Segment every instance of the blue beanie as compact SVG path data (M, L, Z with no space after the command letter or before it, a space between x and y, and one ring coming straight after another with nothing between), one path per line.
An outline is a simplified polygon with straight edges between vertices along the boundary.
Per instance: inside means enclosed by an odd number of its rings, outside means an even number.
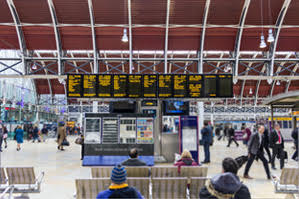
M121 184L125 182L126 181L127 173L125 167L121 166L122 165L118 165L114 167L111 172L111 181L116 184Z

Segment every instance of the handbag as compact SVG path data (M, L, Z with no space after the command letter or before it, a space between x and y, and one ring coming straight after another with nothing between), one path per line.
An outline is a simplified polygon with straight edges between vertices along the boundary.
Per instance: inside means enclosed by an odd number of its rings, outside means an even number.
M202 139L199 141L199 145L204 145L204 143Z
M65 139L64 139L61 145L64 146L69 146L70 145L69 141L68 141Z
M75 143L81 145L83 144L83 139L81 137L77 137L79 138L76 138Z

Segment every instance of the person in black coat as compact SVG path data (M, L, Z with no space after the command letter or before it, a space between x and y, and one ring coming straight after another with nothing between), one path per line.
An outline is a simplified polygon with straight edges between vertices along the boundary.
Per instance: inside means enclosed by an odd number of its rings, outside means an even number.
M263 143L265 151L266 151L269 158L269 161L267 162L271 163L271 155L269 147L269 132L267 128L265 128L264 135L264 141Z
M239 146L239 145L235 139L235 131L232 127L231 125L229 129L228 128L228 133L229 139L227 147L230 147L231 142L234 141L237 147Z
M292 131L292 138L294 139L294 143L296 148L296 150L292 156L292 159L296 161L298 161L298 127Z
M136 148L134 148L130 150L129 154L130 158L127 160L121 163L124 166L146 166L146 163L144 162L139 159L138 158L138 152Z
M223 173L215 176L209 180L207 182L206 186L205 186L200 190L199 197L201 199L216 199L220 198L235 199L251 199L251 196L249 190L246 185L245 185L241 182L240 181L237 175L238 169L239 168L238 164L234 159L230 158L225 158L222 163Z
M272 156L271 163L272 169L276 170L275 165L275 157L277 156L280 160L280 168L281 170L284 166L284 140L280 130L280 126L279 124L275 124L274 129L275 130L271 132L270 137L270 146L272 149Z
M251 166L256 157L260 159L263 163L267 176L268 179L271 179L270 173L267 160L266 159L264 156L263 148L264 148L265 137L263 136L265 129L266 128L262 125L259 125L258 129L258 133L256 133L253 135L251 137L248 144L248 158L249 158L245 168L244 174L244 178L251 179L252 179L248 174Z

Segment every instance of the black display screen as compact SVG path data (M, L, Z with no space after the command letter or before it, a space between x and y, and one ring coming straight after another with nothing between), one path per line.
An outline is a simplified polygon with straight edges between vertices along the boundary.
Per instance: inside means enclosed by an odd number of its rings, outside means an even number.
M96 97L97 93L97 76L95 75L83 75L83 97Z
M173 97L175 98L179 98L188 97L187 94L187 75L173 75Z
M203 75L189 75L188 78L188 87L189 97L192 98L199 98L203 96Z
M113 86L112 77L114 76L110 75L98 75L98 97L112 97L112 90Z
M82 75L68 75L67 82L67 97L81 97L82 95Z
M218 96L221 97L233 97L232 75L219 75L218 78L218 86L219 84L218 91Z
M131 98L138 98L142 97L142 75L129 75L128 78L128 97Z
M156 98L157 96L157 83L158 79L157 75L143 75L143 97L148 98Z
M158 97L165 98L172 97L172 75L159 75L158 92Z
M166 115L189 115L189 102L181 101L163 101L163 114Z
M217 97L217 76L215 75L208 75L204 76L204 97Z
M121 98L126 97L127 97L127 75L114 75L113 78L113 97Z

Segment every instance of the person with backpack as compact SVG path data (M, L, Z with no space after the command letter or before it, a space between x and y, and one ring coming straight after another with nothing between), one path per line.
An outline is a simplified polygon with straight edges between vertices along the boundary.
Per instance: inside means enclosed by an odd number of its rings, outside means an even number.
M4 127L2 123L2 121L0 121L0 152L2 152L2 146L4 131Z
M130 187L126 182L127 173L125 168L121 165L117 165L112 169L111 174L111 184L107 190L102 191L97 195L96 199L100 199L117 198L130 198L143 199L143 197L139 191L133 187Z
M46 126L44 125L41 131L42 135L42 139L44 143L46 140L46 138L48 134L48 130Z
M292 131L292 138L294 139L295 149L296 149L293 155L292 154L292 159L296 161L298 161L298 127Z

